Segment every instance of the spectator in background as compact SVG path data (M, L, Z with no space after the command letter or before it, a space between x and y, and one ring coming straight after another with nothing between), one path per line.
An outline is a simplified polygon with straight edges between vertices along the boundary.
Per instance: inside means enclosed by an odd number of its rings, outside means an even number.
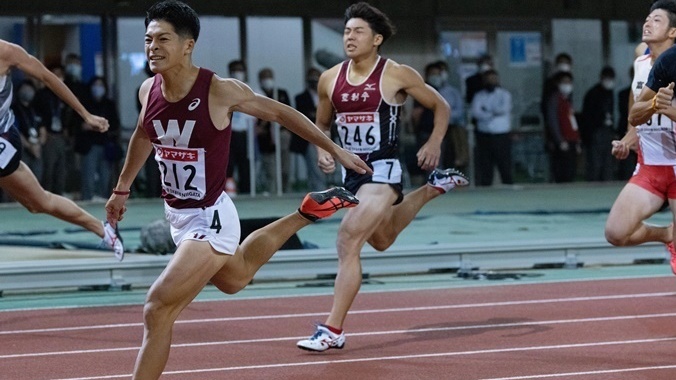
M18 87L17 95L13 100L12 107L15 117L15 121L20 133L21 140L23 148L22 153L22 159L31 170L39 182L42 182L43 167L42 152L42 147L46 141L47 137L47 131L34 109L33 102L36 92L35 86L31 80L23 80Z
M82 67L80 55L73 53L68 53L65 58L64 62L65 72L65 77L64 81L70 90L71 89L78 99L84 99L89 96L89 92L87 86L83 81L82 74Z
M319 169L318 164L317 150L315 146L310 146L309 142L295 134L292 134L289 148L291 152L299 155L304 159L307 170L308 186L310 191L314 191L326 188L326 175ZM310 68L306 74L306 87L305 91L295 96L295 105L296 109L307 117L313 122L316 120L316 112L318 100L317 86L321 72L315 68Z
M254 157L249 157L248 146L248 133L253 133L257 120L255 117L238 112L233 112L231 122L232 136L231 134L230 155L229 164L227 170L226 191L233 198L237 193L248 194L251 192L250 161ZM228 65L229 76L242 82L247 84L246 66L242 60L233 60ZM235 170L237 174L235 177Z
M631 81L629 85L618 92L618 106L619 118L617 126L615 139L618 140L625 136L628 130L628 122L629 102L630 96L634 97L631 91ZM636 153L634 150L630 150L626 159L618 160L617 167L617 171L616 180L627 180L631 177L636 165L637 159ZM632 65L629 71L630 81L633 80L634 74L634 69Z
M499 75L496 70L489 70L484 73L484 89L476 93L471 105L471 115L476 121L476 179L475 183L479 186L490 186L493 182L494 167L497 167L503 184L513 184L511 148L511 121L512 99L510 92L500 86Z
M558 97L559 95L557 79L557 74L563 72L572 74L572 65L573 61L571 56L567 53L563 52L558 54L555 58L553 69L551 75L544 81L541 97L540 106L544 124L544 138L545 150L548 154L552 155L557 148L556 147L553 138L550 133L550 128L547 124L548 120L547 115L547 105L551 97ZM549 164L550 168L550 173L554 173L555 169L553 166L553 162L550 160ZM568 95L568 100L572 102L572 94ZM553 174L550 179L553 181Z
M49 87L44 87L36 93L34 101L36 112L42 121L47 131L47 138L42 150L42 155L44 164L43 181L44 188L48 191L58 195L64 194L65 182L67 175L66 155L69 144L69 131L65 128L64 117L64 103ZM50 65L48 68L59 80L64 81L65 75L62 65Z
M81 117L68 106L63 111L62 115L63 125L68 134L68 144L65 155L67 174L65 181L64 191L69 194L74 194L73 196L81 191L82 185L81 181L82 175L80 171L81 165L79 161L79 157L73 149L73 137L80 128L83 121ZM75 95L82 102L88 102L91 96L88 87L83 81L83 73L81 59L79 55L75 53L69 53L65 55L64 64L64 83Z
M577 122L572 104L570 100L570 95L573 90L573 77L569 72L561 71L555 77L557 85L557 92L550 96L547 104L545 116L548 133L550 137L551 149L549 150L553 181L557 183L567 182L571 182L575 179L577 166L577 157L581 150Z
M428 172L419 166L417 157L415 155L429 139L434 129L434 111L424 106L415 99L411 116L411 120L415 138L415 148L410 150L411 154L407 154L406 165L409 173L412 186L417 187L425 183ZM425 68L425 83L437 90L443 85L440 66L436 62L428 64Z
M449 75L448 64L443 60L435 62L440 69L441 84L438 90L440 94L447 102L451 109L451 115L447 132L442 145L442 158L441 156L442 167L454 167L464 172L469 162L469 153L468 140L466 126L466 114L464 100L459 90L452 86L449 82Z
M80 160L81 166L82 185L81 200L87 200L97 199L104 200L109 196L111 189L111 175L114 164L122 158L122 153L119 143L120 122L115 103L107 95L108 85L104 77L96 76L89 83L90 95L85 105L92 113L105 118L109 120L109 128L107 132L101 133L96 131L94 127L83 121L75 136L74 151L82 156Z
M615 136L614 117L614 98L615 72L612 67L606 66L601 70L600 81L585 94L580 127L580 134L586 157L586 167L585 180L590 181L607 181L612 179L614 161L611 154L611 143Z
M557 86L557 74L563 72L572 73L573 58L567 53L563 52L556 55L552 72L549 77L545 81L541 96L541 108L544 115L547 103L550 96L557 95L558 90Z
M494 66L492 58L490 55L482 55L477 62L478 70L474 75L468 77L465 81L466 89L465 100L467 104L471 104L473 100L475 94L484 88L483 78L483 74L489 70L494 69Z
M259 120L256 128L262 164L262 183L266 190L274 194L277 190L276 164L275 151L276 147L274 134L276 123L264 120ZM260 70L258 76L261 93L272 99L289 106L291 105L289 96L286 90L277 87L275 82L273 69L265 68ZM291 134L286 128L279 126L280 138L282 189L285 192L289 191L290 153L289 149Z

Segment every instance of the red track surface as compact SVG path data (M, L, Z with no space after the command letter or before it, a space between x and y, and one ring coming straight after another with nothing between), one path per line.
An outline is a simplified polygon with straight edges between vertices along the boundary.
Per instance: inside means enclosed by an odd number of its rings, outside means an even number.
M360 294L348 319L346 348L317 354L295 349L295 341L311 334L313 321L323 321L331 301L331 297L319 296L193 303L182 315L174 330L173 348L163 379L300 379L304 378L339 379L517 379L676 380L676 282L671 278L653 278L467 288ZM10 312L0 313L0 378L18 380L90 378L95 379L129 378L142 336L141 306Z

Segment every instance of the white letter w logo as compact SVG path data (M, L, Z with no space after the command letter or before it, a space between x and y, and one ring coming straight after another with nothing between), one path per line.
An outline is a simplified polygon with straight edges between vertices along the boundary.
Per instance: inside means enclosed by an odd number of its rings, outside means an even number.
M186 120L182 133L179 129L178 121L174 119L168 121L166 133L160 120L153 120L153 125L156 133L162 145L168 146L172 146L187 148L189 145L190 140L196 121L192 120Z

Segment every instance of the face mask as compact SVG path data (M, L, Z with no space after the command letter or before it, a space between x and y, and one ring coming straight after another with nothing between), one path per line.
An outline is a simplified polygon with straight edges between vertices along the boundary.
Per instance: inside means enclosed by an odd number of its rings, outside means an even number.
M610 90L612 90L613 89L615 84L613 79L606 79L602 81L602 85L605 89Z
M438 89L439 88L440 88L443 83L443 80L441 76L439 75L430 75L428 78L428 83L432 86Z
M497 85L493 84L489 84L485 86L485 87L488 92L494 92L497 87Z
M105 94L106 90L104 86L102 85L93 85L91 88L91 92L93 97L96 99L101 99Z
M19 98L21 102L25 103L29 103L33 100L35 93L35 92L32 88L26 87L27 88L22 88L19 92Z
M77 64L72 63L67 65L66 66L66 73L72 77L73 78L78 80L81 78L82 68L81 66Z
M572 67L571 66L570 64L565 63L561 63L556 66L558 72L571 72Z
M484 63L479 68L480 72L483 73L487 71L492 69L492 65Z
M443 70L440 74L441 78L444 83L448 81L449 77L449 75L447 71Z
M243 82L245 81L246 75L244 71L234 71L233 70L232 75L233 78Z
M312 90L316 91L318 86L318 80L316 79L311 79L307 80L307 87Z
M275 85L275 83L274 79L270 78L266 78L261 81L261 86L264 90L269 91L273 89Z
M564 95L566 96L571 94L573 90L573 85L571 84L560 84L558 87L560 92Z

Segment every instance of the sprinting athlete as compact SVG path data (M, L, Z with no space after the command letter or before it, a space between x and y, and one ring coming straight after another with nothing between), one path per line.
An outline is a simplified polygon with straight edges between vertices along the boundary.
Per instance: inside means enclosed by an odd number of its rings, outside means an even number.
M654 97L653 88L658 89L654 79L649 79L654 64L658 67L658 63L672 48L676 39L676 2L672 0L659 0L652 5L643 27L643 41L647 44L649 53L638 57L634 63L634 78L632 84L633 95L630 101L630 112L628 132L620 141L613 141L612 154L619 159L626 159L631 148L636 148L638 155L638 162L633 175L618 196L608 217L605 230L606 239L612 244L618 246L630 246L652 241L665 243L671 257L670 263L672 270L676 275L676 250L673 243L673 226L654 226L644 221L662 208L666 199L675 213L673 202L676 198L676 139L673 122L667 115L653 107L652 101L648 102L648 115L645 111L645 96ZM645 117L637 118L638 112L642 112Z
M153 149L161 172L165 211L177 249L164 271L149 289L144 309L144 335L133 373L133 379L158 379L168 360L174 322L181 312L209 282L225 293L235 293L247 285L261 266L298 230L318 219L332 214L339 208L357 206L357 199L343 188L336 188L307 195L299 210L252 233L239 246L240 226L235 206L225 191L231 132L230 122L233 112L242 112L258 118L277 122L334 155L345 167L363 174L372 172L360 158L336 145L308 119L296 110L264 96L256 95L246 84L234 79L223 79L206 69L195 66L192 61L192 53L201 28L198 16L187 4L171 0L156 3L148 10L146 19L145 50L151 71L156 75L143 83L139 91L139 100L142 106L137 127L130 140L126 160L114 192L106 205L109 222L116 223L122 219L131 184Z
M450 115L449 106L436 90L426 84L420 75L409 67L379 56L380 46L394 33L394 27L384 13L364 2L349 6L346 11L343 43L348 60L333 67L321 75L318 87L319 98L316 125L328 133L334 115L342 145L347 150L360 155L373 169L373 173L361 173L348 168L343 173L345 187L360 199L359 207L349 210L341 222L337 239L339 266L335 284L333 306L324 324L318 325L314 334L309 338L296 342L299 348L312 351L324 351L331 348L343 348L345 341L343 326L348 311L359 290L362 279L360 256L363 245L367 242L377 250L387 249L427 202L457 186L466 186L469 180L456 169L436 170L439 160L441 143L446 132ZM417 152L418 164L423 170L431 171L427 184L404 196L402 192L402 169L398 157L398 147L401 107L409 95L434 112L434 127L429 139ZM320 147L318 157L320 168L327 173L335 171L335 164L331 154Z
M61 80L37 59L29 54L21 47L0 39L0 188L7 192L11 197L33 213L45 213L65 221L82 227L102 238L102 245L113 250L117 259L122 260L124 253L122 241L116 228L106 222L100 221L69 199L45 190L27 165L21 161L22 145L19 132L14 122L14 115L10 107L13 99L13 92L10 69L15 67L45 84L50 90L78 113L87 124L91 125L94 130L105 132L109 126L107 119L90 114L76 97Z

